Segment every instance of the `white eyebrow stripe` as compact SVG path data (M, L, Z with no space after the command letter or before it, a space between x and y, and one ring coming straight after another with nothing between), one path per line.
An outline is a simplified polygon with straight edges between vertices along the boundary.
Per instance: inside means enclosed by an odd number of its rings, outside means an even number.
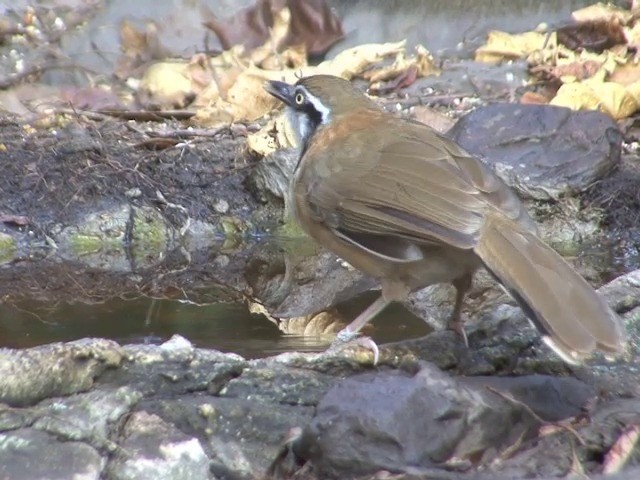
M308 100L313 106L321 115L322 121L321 119L321 124L325 125L329 122L331 118L331 114L330 109L323 104L319 99L311 94L305 87L300 87L305 93L305 95Z

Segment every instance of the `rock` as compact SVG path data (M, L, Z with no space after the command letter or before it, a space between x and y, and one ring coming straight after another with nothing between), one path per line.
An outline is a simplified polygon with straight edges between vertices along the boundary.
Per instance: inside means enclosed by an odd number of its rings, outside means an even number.
M497 173L523 196L543 200L554 199L573 192L581 192L613 170L620 163L622 136L616 124L609 116L597 111L572 111L566 108L544 105L492 104L475 110L460 119L448 133L450 137L472 154L479 156L495 168Z
M2 387L0 391L0 401L15 406L24 406L31 405L45 398L63 395L69 395L88 390L106 369L119 366L123 357L123 351L117 343L104 339L84 339L67 343L56 343L26 350L0 349L0 378L2 378Z
M102 474L107 460L99 454L97 450L84 443L69 441L60 442L55 436L29 428L26 428L0 434L0 478L15 480L30 480L37 479L58 480L79 479L88 480L104 478Z
M431 365L425 365L415 376L409 376L394 372L356 375L335 385L320 402L315 416L294 446L294 450L300 457L311 461L321 478L344 478L356 475L372 474L379 470L402 472L411 468L434 467L455 459L459 461L492 457L513 443L520 436L531 436L538 423L520 404L509 402L482 387L466 385L446 375Z
M299 155L298 149L286 149L276 151L262 159L252 172L249 178L258 198L262 201L266 201L271 196L284 200L288 194L290 181Z
M594 388L579 380L569 377L565 378L534 374L517 377L495 377L491 376L461 377L459 381L464 385L480 388L491 388L527 405L533 412L545 421L555 422L582 414L588 402L597 396Z
M111 434L110 428L119 421L123 415L128 414L142 397L142 393L129 387L125 386L118 388L100 388L84 393L74 395L62 403L57 399L47 399L39 404L39 408L50 412L50 414L42 416L32 423L34 428L51 434L60 440L71 441L83 441L98 449L111 451L118 447L110 438Z
M209 460L202 446L198 440L183 433L173 425L166 422L157 416L143 412L136 412L130 416L124 428L120 444L122 448L110 468L110 478L121 480L147 479L152 478L158 480L171 480L181 478L203 479L214 478L209 469Z

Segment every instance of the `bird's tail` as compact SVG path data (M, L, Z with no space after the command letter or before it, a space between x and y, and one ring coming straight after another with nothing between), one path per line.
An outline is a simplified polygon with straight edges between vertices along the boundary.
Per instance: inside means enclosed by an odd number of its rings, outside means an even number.
M509 292L540 331L546 343L568 362L575 363L597 350L612 354L621 354L625 347L625 331L620 318L582 277L557 253L534 234L515 222L502 216L495 215L488 218L475 251L487 268Z

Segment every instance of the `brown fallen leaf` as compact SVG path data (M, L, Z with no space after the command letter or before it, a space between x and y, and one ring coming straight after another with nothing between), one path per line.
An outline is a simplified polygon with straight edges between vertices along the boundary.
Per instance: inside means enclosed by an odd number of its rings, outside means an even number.
M289 30L284 42L284 46L304 45L308 53L313 56L323 55L333 45L344 38L344 33L341 21L325 0L288 0L287 5L291 13L291 22Z
M625 429L605 456L603 467L603 474L610 474L619 472L632 455L635 447L638 443L640 439L640 425L630 425Z
M232 16L224 19L218 19L209 9L203 9L203 14L209 17L202 25L213 31L219 40L223 50L227 50L237 45L242 45L247 49L253 49L263 44L269 37L269 30L274 24L274 13L284 7L284 0L258 0L255 5L242 9Z
M520 99L520 103L525 104L532 104L536 105L545 104L549 104L550 98L540 93L528 91L523 94Z
M4 223L11 224L18 226L25 226L30 224L30 219L26 216L7 214L0 213L0 223Z
M414 65L411 65L392 80L388 82L378 82L371 85L369 89L372 94L377 95L383 95L396 92L413 84L418 77L418 67Z
M223 49L227 50L236 45L243 45L248 51L261 46L274 37L270 30L277 27L278 12L286 7L290 13L290 21L286 30L286 35L282 36L281 40L271 45L274 50L283 51L288 47L304 45L308 53L312 55L322 55L333 45L344 37L341 22L331 9L325 0L258 0L255 5L241 10L231 17L224 19L219 19L211 12L206 13L209 17L203 24L208 28L212 30L219 40Z
M446 133L456 122L454 119L430 107L421 105L412 108L411 112L414 119L429 126L440 133Z
M562 27L557 30L557 41L572 50L584 49L599 53L616 45L626 43L625 33L619 21L615 20L608 21L604 20L595 20Z
M370 70L364 73L363 77L372 83L371 90L379 93L383 93L397 90L411 85L417 78L440 73L440 70L436 66L432 55L424 46L420 45L415 47L416 54L408 56L404 50L400 51L392 64L384 67ZM385 81L390 81L387 84L381 83Z
M576 60L576 61L556 65L544 64L537 65L530 68L529 72L545 80L559 80L565 83L587 79L592 77L599 71L603 64L603 61L589 60Z
M75 109L95 111L107 109L122 109L123 105L118 96L109 88L91 87L86 87L82 88L66 88L62 89L60 94L62 102L69 104Z
M627 64L618 65L608 78L608 80L614 82L619 83L623 85L628 85L637 82L640 78L640 63L632 62L625 63Z
M123 54L116 62L115 74L117 78L124 79L137 75L140 68L152 61L159 60L172 56L170 50L161 43L159 36L158 28L154 22L147 22L142 30L135 27L131 21L126 19L121 22L119 31L121 48Z

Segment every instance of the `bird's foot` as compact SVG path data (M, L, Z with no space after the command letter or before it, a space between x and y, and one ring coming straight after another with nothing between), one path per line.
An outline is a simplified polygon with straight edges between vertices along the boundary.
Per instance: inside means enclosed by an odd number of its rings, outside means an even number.
M340 351L346 348L355 347L363 347L372 351L373 355L373 365L377 365L379 358L379 349L376 343L369 337L363 336L357 332L352 332L345 328L338 333L328 349L327 352L335 352Z
M461 339L466 347L468 348L469 346L467 335L464 327L464 323L458 320L456 321L450 321L447 326L447 329L454 331Z

